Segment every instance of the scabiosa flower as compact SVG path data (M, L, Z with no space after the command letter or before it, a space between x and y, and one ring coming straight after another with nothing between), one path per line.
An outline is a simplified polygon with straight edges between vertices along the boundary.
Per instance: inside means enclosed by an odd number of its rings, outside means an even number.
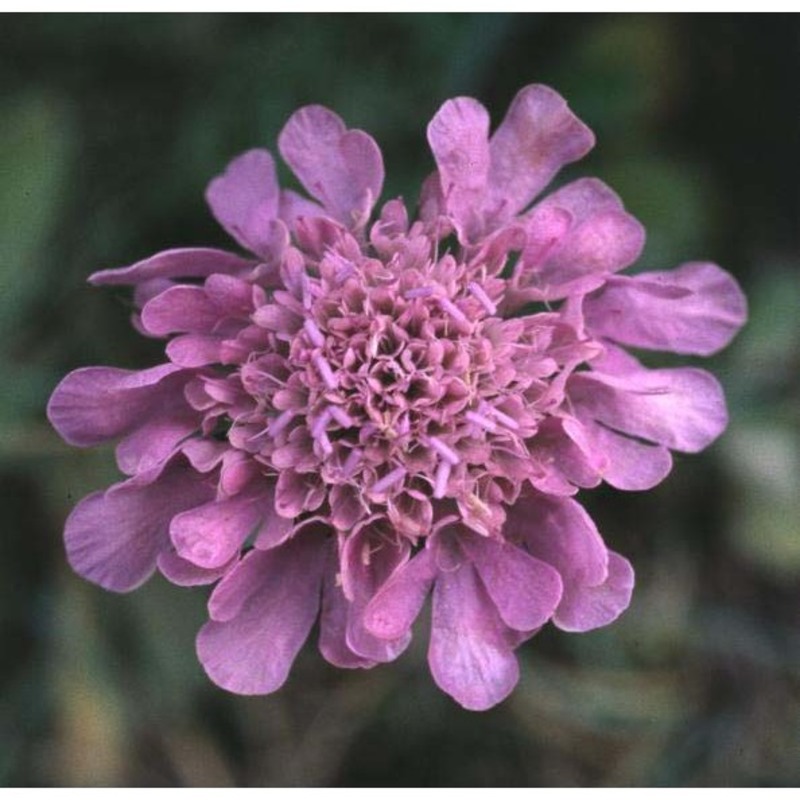
M79 368L58 385L47 408L51 423L68 442L83 447L117 439L117 462L127 479L80 502L66 521L67 558L78 573L111 591L132 591L157 570L177 585L215 584L197 643L198 656L212 680L235 693L254 694L278 690L318 618L321 654L335 666L367 668L396 658L409 644L413 622L432 593L429 663L436 684L469 709L486 709L507 696L519 678L515 649L549 622L566 631L587 631L610 623L629 605L634 575L628 560L609 549L574 495L603 481L624 490L656 486L672 468L670 451L697 452L712 442L727 425L723 392L713 376L696 368L648 369L623 347L708 355L725 346L745 320L745 300L734 280L716 265L697 261L666 272L619 276L641 253L645 232L609 188L596 179L579 179L536 201L558 170L593 147L593 135L552 89L535 84L522 90L491 138L486 109L469 97L446 101L427 128L437 168L423 186L415 220L400 199L390 200L370 222L385 177L380 152L373 139L321 106L303 107L292 116L278 138L279 151L310 197L279 188L272 156L262 149L240 155L208 188L207 199L216 218L248 255L205 248L169 250L126 268L98 272L89 279L94 285L132 285L137 309L132 322L143 335L166 339L166 363L137 372L106 367Z

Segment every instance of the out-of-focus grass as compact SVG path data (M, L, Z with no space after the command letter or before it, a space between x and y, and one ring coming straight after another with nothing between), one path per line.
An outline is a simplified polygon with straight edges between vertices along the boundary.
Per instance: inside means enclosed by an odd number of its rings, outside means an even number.
M800 288L796 89L798 24L794 17L413 15L345 16L6 16L0 51L0 359L5 381L0 397L0 491L4 520L0 549L0 785L250 785L405 784L456 785L793 785L800 780L800 518L798 507ZM392 666L353 674L328 667L308 644L282 692L267 698L234 698L209 685L194 657L193 636L203 619L206 589L180 590L156 579L132 596L113 596L82 582L66 567L60 540L64 517L81 495L117 480L110 451L80 452L61 444L42 415L49 391L67 369L100 362L136 368L157 362L160 347L129 330L126 292L90 290L83 281L92 270L131 262L164 247L191 243L230 246L203 207L203 186L237 151L273 143L287 115L304 102L323 102L377 137L387 165L386 198L401 193L411 202L431 165L423 127L442 100L461 93L479 96L498 120L516 90L534 80L555 85L599 135L596 151L562 178L592 173L611 183L649 230L642 268L667 268L686 259L717 259L741 280L751 300L752 321L729 351L711 361L730 397L731 427L722 441L700 457L679 458L668 482L646 495L599 491L585 498L610 545L633 559L639 580L632 609L613 627L580 637L547 629L520 651L524 677L510 700L486 714L465 713L434 688L426 669L424 622L410 651Z

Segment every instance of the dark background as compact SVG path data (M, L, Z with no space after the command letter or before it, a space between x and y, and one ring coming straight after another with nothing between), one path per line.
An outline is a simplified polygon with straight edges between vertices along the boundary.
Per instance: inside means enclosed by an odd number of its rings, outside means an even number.
M800 267L798 193L800 30L797 16L441 15L323 16L3 16L0 38L0 437L0 785L796 785L800 780L800 336ZM95 269L123 265L173 245L231 245L203 206L203 186L234 154L253 146L271 147L287 115L303 103L322 102L377 138L388 170L384 199L402 193L410 202L432 165L423 131L441 101L462 93L480 98L498 122L516 91L531 81L553 85L599 136L594 153L562 176L596 175L616 188L650 233L640 268L668 268L688 259L716 260L739 278L751 301L751 323L728 350L708 363L727 388L732 420L727 434L700 457L677 456L675 471L661 487L641 495L599 490L583 497L610 546L630 556L639 578L631 609L617 624L582 636L547 629L519 651L524 675L512 698L486 714L464 712L434 687L425 663L425 630L399 662L367 672L345 672L325 665L310 641L283 690L271 697L239 699L209 684L194 656L193 637L204 617L205 589L181 590L157 578L133 595L115 596L79 580L66 565L60 537L65 514L82 495L117 480L111 448L80 452L63 445L44 420L44 404L57 381L69 369L94 363L141 368L159 360L159 347L129 329L127 292L89 289L84 278Z

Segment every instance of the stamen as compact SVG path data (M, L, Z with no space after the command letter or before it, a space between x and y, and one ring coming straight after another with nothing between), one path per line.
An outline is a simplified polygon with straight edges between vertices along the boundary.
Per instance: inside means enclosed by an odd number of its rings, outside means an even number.
M323 411L313 424L311 430L312 437L316 439L320 438L320 435L324 433L332 415L332 408L329 406Z
M344 476L348 477L356 470L362 459L364 452L357 448L353 448L347 457L343 466L342 471Z
M440 307L458 321L466 325L469 321L463 312L451 301L447 298L441 296L438 300Z
M311 284L309 277L304 271L301 276L301 287L303 306L307 310L311 308L313 299L312 295Z
M490 315L496 314L497 308L493 301L489 297L481 286L475 282L470 282L468 285L468 289L481 304Z
M333 452L333 448L327 433L323 430L315 440L319 443L324 455L329 456Z
M452 465L443 459L438 465L435 476L434 492L433 496L437 499L440 499L444 497L452 468Z
M377 482L371 487L371 492L375 494L381 494L404 478L407 472L405 468L401 467L397 467Z
M310 319L306 319L304 322L304 328L306 333L314 346L321 347L325 344L325 338L319 328L314 321Z
M520 426L514 419L493 407L490 407L488 410L500 423L513 430L518 430Z
M492 433L496 431L497 427L494 421L482 414L472 411L465 412L465 418Z
M313 357L314 363L324 382L329 389L336 389L338 385L338 382L327 360L319 353L315 353Z
M422 286L407 290L404 294L406 299L410 299L430 296L434 290L432 286Z
M269 432L273 437L277 436L280 432L286 428L291 421L296 415L295 411L291 409L288 409L284 411L269 424Z
M460 461L458 454L442 441L436 437L427 437L427 442L433 450L434 450L447 462L451 465L457 465Z
M330 414L341 426L346 428L351 427L355 424L353 419L339 406L329 406L328 410Z

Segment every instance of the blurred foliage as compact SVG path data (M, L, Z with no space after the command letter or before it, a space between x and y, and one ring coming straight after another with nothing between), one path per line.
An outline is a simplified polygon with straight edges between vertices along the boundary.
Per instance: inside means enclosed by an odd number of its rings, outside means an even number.
M0 549L0 785L796 785L800 779L800 382L800 218L798 198L800 27L793 16L391 15L4 16L0 44L0 363L7 377L0 398L0 492L5 523ZM666 268L686 259L716 259L739 277L751 300L751 323L728 351L710 362L729 394L732 423L725 437L701 457L679 458L670 480L646 495L601 490L585 497L609 544L632 558L639 578L634 603L622 620L607 629L578 637L547 629L520 651L524 679L510 700L484 715L464 712L434 688L425 664L425 630L397 664L352 674L330 668L309 644L282 692L267 698L232 697L209 685L195 659L192 639L204 616L205 590L179 590L157 579L132 596L116 597L80 581L66 566L60 542L64 516L79 497L116 479L110 451L82 452L65 447L46 424L43 411L49 391L69 368L97 363L139 367L157 362L159 347L129 329L126 292L89 290L86 275L179 244L229 245L203 207L203 186L237 151L273 143L285 118L301 103L322 102L377 137L387 165L386 197L403 193L410 201L432 165L424 137L425 125L443 99L460 93L478 96L498 120L518 88L536 80L556 87L599 136L595 152L560 178L592 173L613 184L650 233L640 268Z

